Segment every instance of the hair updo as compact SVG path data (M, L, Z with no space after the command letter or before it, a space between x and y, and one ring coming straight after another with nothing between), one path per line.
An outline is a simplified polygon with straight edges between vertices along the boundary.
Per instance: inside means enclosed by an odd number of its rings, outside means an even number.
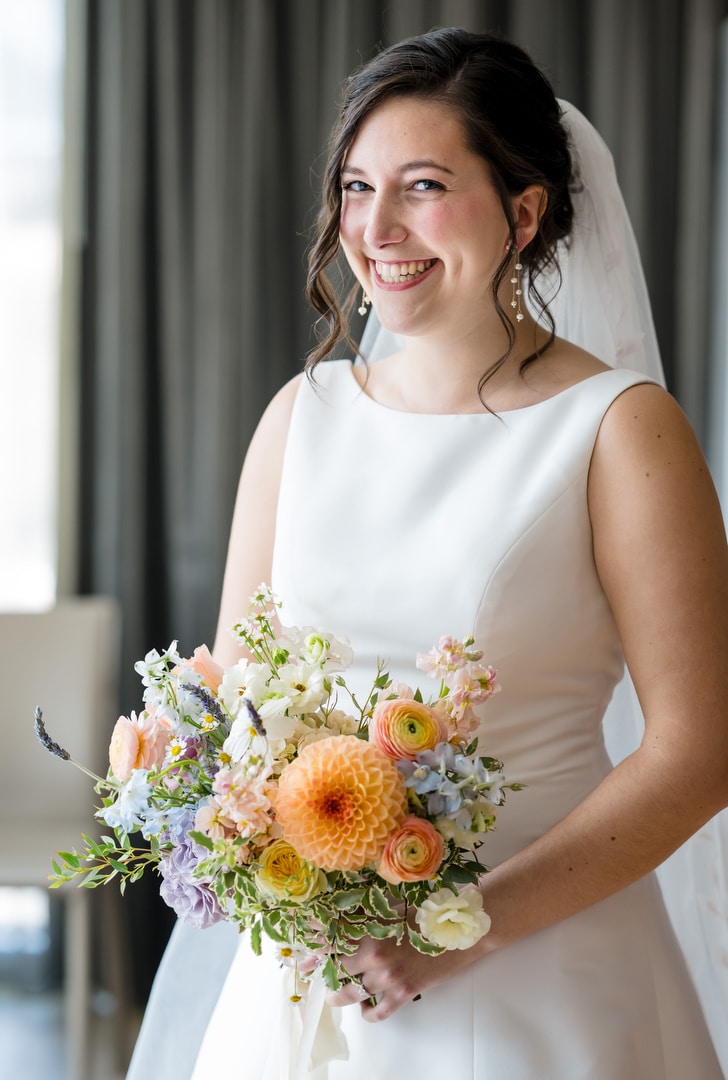
M339 233L342 200L341 171L347 154L364 120L387 98L410 96L451 106L462 122L467 148L487 161L510 231L511 245L517 240L510 198L532 184L543 186L547 198L537 232L519 257L527 276L529 296L548 322L553 340L554 324L538 288L537 277L547 268L558 270L555 245L570 234L573 212L569 191L571 161L566 133L561 121L561 110L548 80L520 47L496 37L451 27L412 37L385 49L352 74L345 85L339 117L331 135L323 181L322 203L308 260L307 297L328 325L328 334L310 354L306 366L310 372L343 337L355 348L344 325L343 312L326 271L340 250ZM512 257L506 252L492 282L493 299L510 341L509 352L515 340L515 329L497 297ZM349 308L355 293L348 298Z

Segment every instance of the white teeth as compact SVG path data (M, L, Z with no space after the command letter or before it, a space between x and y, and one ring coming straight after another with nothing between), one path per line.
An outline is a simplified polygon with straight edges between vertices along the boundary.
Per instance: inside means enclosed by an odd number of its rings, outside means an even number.
M397 283L416 276L422 273L433 265L434 260L428 258L427 260L415 262L416 261L405 262L400 264L375 262L377 275L384 281L388 283Z

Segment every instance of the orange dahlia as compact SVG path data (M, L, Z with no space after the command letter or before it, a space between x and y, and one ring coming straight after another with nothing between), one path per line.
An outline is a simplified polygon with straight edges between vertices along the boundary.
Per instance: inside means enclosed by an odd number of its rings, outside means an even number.
M391 760L377 747L354 736L335 736L308 745L281 773L276 804L276 814L284 837L304 859L325 870L357 870L379 859L389 836L406 814L406 791L402 775Z

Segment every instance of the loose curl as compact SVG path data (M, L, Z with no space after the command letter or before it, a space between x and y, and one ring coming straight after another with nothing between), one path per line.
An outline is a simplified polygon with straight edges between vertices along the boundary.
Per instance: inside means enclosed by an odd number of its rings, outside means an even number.
M547 197L536 234L520 254L532 303L550 330L547 343L522 362L521 370L549 347L555 337L555 324L536 282L543 271L552 270L560 282L556 245L571 232L573 210L568 187L572 169L566 133L561 123L561 111L549 81L520 47L491 35L471 33L459 28L448 28L409 38L384 50L352 74L345 85L339 117L331 135L323 181L322 202L308 259L307 298L326 324L327 333L307 358L306 369L309 375L342 339L356 352L347 324L356 289L341 304L327 271L340 252L339 233L342 203L341 172L346 156L364 120L387 98L410 96L451 106L461 118L467 148L488 162L509 229L511 244L494 275L492 291L496 310L508 336L508 350L481 378L478 392L508 357L515 343L515 327L499 301L499 291L510 269L517 230L510 199L533 184L542 186Z

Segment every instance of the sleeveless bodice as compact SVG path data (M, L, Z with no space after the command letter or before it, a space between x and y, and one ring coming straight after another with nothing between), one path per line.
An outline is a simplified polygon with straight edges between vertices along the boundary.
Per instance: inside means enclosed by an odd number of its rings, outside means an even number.
M497 862L555 823L596 785L610 767L603 742L600 720L624 666L616 628L595 568L586 495L589 462L602 417L615 396L645 376L614 369L598 374L539 404L499 414L433 415L403 413L381 407L362 391L348 362L338 361L317 369L318 390L303 383L293 413L281 488L273 572L273 586L285 603L284 620L315 625L350 638L356 655L355 684L368 684L381 657L396 679L421 687L424 695L437 689L414 665L415 655L432 647L444 633L461 638L470 632L496 669L503 690L482 708L480 750L503 759L508 777L528 785L528 790L510 798L489 841L486 861Z
M283 621L349 636L357 658L348 680L359 691L370 686L378 658L386 659L393 678L427 690L427 679L413 665L443 635L473 636L497 671L503 690L484 705L480 717L480 751L503 759L507 776L529 786L510 795L479 855L492 866L543 833L595 787L610 767L602 740L602 714L624 667L617 631L594 564L587 500L588 468L601 421L615 397L645 378L638 374L612 370L597 374L537 405L497 415L419 415L385 409L362 392L349 363L340 361L316 369L317 389L302 381L293 410L284 460L277 516L272 585L284 602ZM484 958L377 1024L366 1023L355 1005L338 1011L349 1055L302 1072L311 1080L389 1080L441 1071L460 1080L685 1080L719 1080L721 1073L653 875L598 903ZM276 1080L289 1075L286 1031L293 1022L285 1002L284 977L270 952L257 959L242 941L199 1054L194 1080L225 1074L240 1080Z

